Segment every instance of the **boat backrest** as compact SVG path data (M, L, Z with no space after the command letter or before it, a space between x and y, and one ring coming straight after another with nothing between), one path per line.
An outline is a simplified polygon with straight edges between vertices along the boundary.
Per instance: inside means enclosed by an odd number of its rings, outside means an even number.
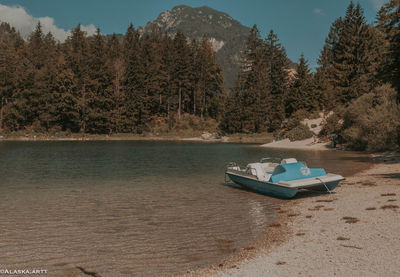
M251 163L247 165L247 171L253 175L257 176L258 180L263 181L269 181L271 174L269 174L265 171L263 166L262 163Z
M285 158L287 159L282 159L281 164L286 164L295 163L299 162L294 158Z
M315 177L327 175L326 174L325 170L321 168L308 168L305 164L300 162L295 163L283 164L278 165L273 172L271 178L271 182L276 183L280 181L286 181L302 179Z
M261 163L262 169L263 167L264 172L268 173L272 173L277 165L278 165L277 163L267 162L265 163Z

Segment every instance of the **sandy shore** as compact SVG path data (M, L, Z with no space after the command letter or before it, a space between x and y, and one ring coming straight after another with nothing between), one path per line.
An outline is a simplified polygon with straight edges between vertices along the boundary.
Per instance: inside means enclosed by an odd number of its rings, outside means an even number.
M307 139L298 141L294 141L292 142L288 139L286 139L265 144L261 145L262 147L273 148L278 148L297 149L318 150L327 150L330 148L331 144L330 142L322 142L314 143L314 139L313 138L309 138Z
M276 230L281 230L285 241L274 247L268 247L262 246L247 258L228 261L212 268L186 274L190 276L399 276L400 268L400 171L400 157L381 158L373 167L347 179L332 194L314 195L307 195L295 200L290 200L283 204L279 212L281 225L277 224ZM275 230L266 240L277 235Z

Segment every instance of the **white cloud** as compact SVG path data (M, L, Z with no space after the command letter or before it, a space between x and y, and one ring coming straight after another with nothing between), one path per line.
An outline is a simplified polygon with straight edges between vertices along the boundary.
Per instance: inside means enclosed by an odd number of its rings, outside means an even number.
M26 39L29 35L35 28L38 22L41 22L43 32L46 33L51 32L56 39L62 42L66 39L70 32L58 27L54 23L54 19L50 17L41 17L37 18L27 13L23 7L19 6L8 6L0 4L0 22L6 22L8 23L21 33L22 37ZM81 29L89 35L93 35L96 31L96 27L92 24L85 26L81 26Z
M313 10L313 14L314 13L318 15L323 16L325 15L324 11L320 8L316 8Z
M379 10L383 4L384 4L388 1L386 0L370 0L371 5L377 10Z

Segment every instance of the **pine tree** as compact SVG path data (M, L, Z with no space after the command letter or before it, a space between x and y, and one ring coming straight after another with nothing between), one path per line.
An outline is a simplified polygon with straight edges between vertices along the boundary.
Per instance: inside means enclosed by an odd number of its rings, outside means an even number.
M142 61L143 65L146 70L144 80L144 88L148 104L147 103L147 108L150 115L159 114L161 109L162 101L164 95L163 88L163 84L166 82L167 76L165 69L162 64L163 62L164 46L162 43L162 34L160 28L153 26L151 33L142 39L141 56Z
M126 125L128 120L127 116L126 103L126 98L125 91L123 87L125 71L125 63L123 59L123 49L116 35L113 34L107 45L107 66L110 68L112 76L113 92L113 96L112 96L114 104L111 113L110 117L110 122L112 125L113 132L120 133L129 131Z
M194 106L193 111L194 115L196 112L196 105L197 105L199 114L203 120L206 115L215 118L220 116L219 112L222 107L223 95L224 91L222 86L223 82L222 69L217 63L215 54L208 39L203 37L199 46L194 51L198 53L195 56L194 66L195 78L193 92L193 97L192 101Z
M90 66L88 73L88 80L86 85L87 95L88 124L87 128L88 132L95 133L112 133L112 128L110 118L114 103L112 97L112 75L111 68L108 68L106 50L106 44L102 35L101 34L98 28L96 33L89 41L89 56L87 57L87 61Z
M270 96L267 103L268 105L266 110L269 130L272 131L280 128L285 115L284 101L288 86L288 74L289 62L285 50L281 44L280 44L276 34L271 30L265 41L266 45L265 56L266 54L266 68L269 79L269 86Z
M377 25L378 29L382 31L388 44L388 54L385 59L382 63L384 67L382 69L381 75L384 81L389 81L397 89L398 93L398 101L400 101L400 0L392 0L383 6L378 13L378 23Z
M311 111L318 107L319 101L319 97L315 89L315 84L313 76L309 69L306 61L302 53L296 70L296 74L295 79L292 85L290 86L288 94L286 98L286 112L289 116L295 112L303 109L309 111Z
M17 130L22 122L22 115L15 105L18 79L18 70L21 66L20 62L22 50L24 46L24 42L21 36L16 31L16 30L7 23L3 22L0 25L0 99L0 130L6 129L11 130Z
M234 100L227 99L226 106L226 115L221 126L224 126L225 130L229 131L250 133L253 132L259 132L267 130L272 131L280 128L282 122L285 116L284 99L287 90L288 82L288 66L289 62L284 49L280 44L276 35L272 30L264 41L260 38L258 30L255 25L250 32L243 57L242 68L234 87L233 94L228 98L238 98ZM240 115L236 117L235 112Z
M173 58L172 85L173 89L175 92L176 100L174 101L177 108L178 115L178 119L180 119L183 112L190 109L190 89L192 85L190 77L190 68L191 70L190 61L191 63L190 54L190 49L186 38L183 33L177 32L173 41Z
M172 38L166 33L163 36L162 45L163 43L163 51L161 67L161 72L165 73L166 78L161 84L161 88L164 93L161 95L160 102L161 104L159 113L162 115L166 115L169 120L174 106L173 104L175 99L176 99L175 94L175 90L173 86L174 54L174 47Z
M88 43L85 32L81 30L81 26L79 24L75 29L71 30L71 35L67 39L64 46L65 55L68 66L74 74L73 80L78 82L72 86L75 90L74 93L75 98L78 99L78 104L80 119L79 127L82 134L85 134L87 130L88 114L88 92L86 87L89 81L89 66L87 58L89 55L89 48Z
M256 132L262 129L263 121L263 116L260 112L262 113L266 107L261 107L260 102L262 98L260 93L264 88L266 90L265 81L269 79L265 76L264 49L264 45L261 39L256 25L254 25L250 32L246 45L245 54L244 52L241 72L239 73L238 80L234 89L234 97L238 97L238 101L230 101L231 105L234 102L237 106L230 107L240 113L240 128L236 131L247 133L252 132Z
M146 130L146 121L148 118L147 99L146 92L144 85L145 75L145 69L143 63L142 63L141 48L138 31L134 29L132 23L128 28L125 36L124 47L124 53L126 65L124 80L124 86L127 103L127 111L128 127L132 132L141 133Z
M52 85L52 90L56 99L54 103L57 114L54 119L63 132L64 131L76 133L80 131L81 127L81 105L80 107L81 97L77 86L79 83L76 76L70 67L64 55L60 54L57 60L55 72L55 79Z
M331 109L338 100L335 99L334 86L334 54L335 48L338 44L343 28L343 21L340 16L331 26L328 36L325 40L325 44L321 52L318 62L319 68L318 66L317 71L315 77L316 80L318 93L321 95L322 106Z
M356 98L365 93L369 92L377 83L374 75L375 71L369 59L378 55L373 52L374 48L372 44L374 40L368 26L365 22L362 7L358 4L355 6L351 1L346 11L346 15L343 21L343 28L340 35L338 43L334 46L333 77L332 81L337 93L336 97L343 103L346 103L352 99Z

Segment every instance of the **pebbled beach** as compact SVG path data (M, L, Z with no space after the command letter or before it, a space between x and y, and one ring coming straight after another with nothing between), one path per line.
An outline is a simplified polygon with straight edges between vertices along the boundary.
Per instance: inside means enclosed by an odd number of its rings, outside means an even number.
M294 200L290 200L283 204L278 211L279 217L275 226L266 231L266 236L251 254L243 255L242 259L234 258L211 268L187 273L187 276L394 276L399 276L400 270L400 158L398 154L376 156L377 163L373 167L348 178L331 194L312 195L308 194ZM281 230L282 238L278 238L280 234L278 230ZM271 240L276 241L275 245L270 243Z

